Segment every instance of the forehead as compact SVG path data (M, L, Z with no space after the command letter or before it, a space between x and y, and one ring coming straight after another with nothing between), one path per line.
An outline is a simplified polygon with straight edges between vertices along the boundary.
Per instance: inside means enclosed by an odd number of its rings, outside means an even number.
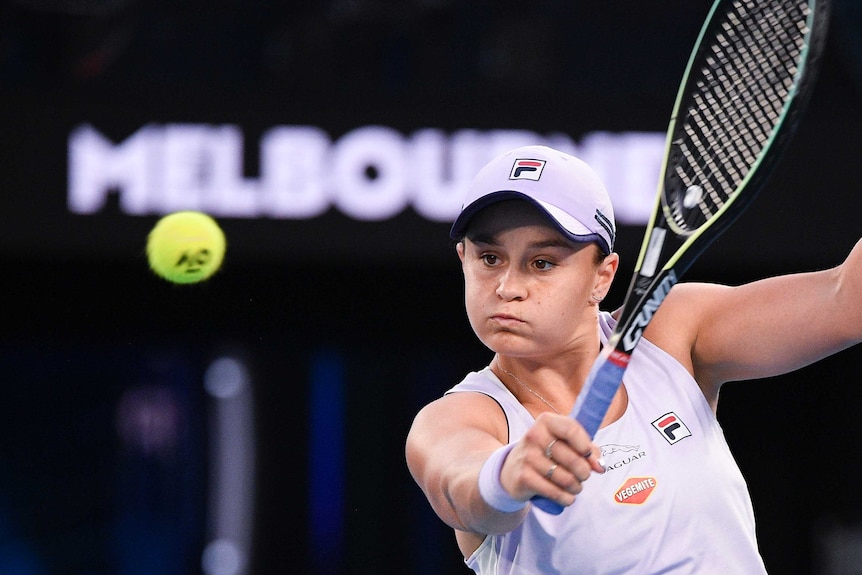
M466 237L471 239L480 236L496 236L501 233L516 228L530 226L537 226L545 228L550 232L563 238L562 234L551 224L545 215L529 202L517 200L508 200L495 203L483 209L472 218L466 231Z

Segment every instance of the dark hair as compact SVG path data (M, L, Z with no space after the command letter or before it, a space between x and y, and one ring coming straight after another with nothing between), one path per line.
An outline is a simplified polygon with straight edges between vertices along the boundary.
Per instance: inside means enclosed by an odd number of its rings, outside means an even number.
M596 266L600 265L604 261L607 256L604 252L601 246L596 242L592 242L591 245L594 246L595 250L593 261Z

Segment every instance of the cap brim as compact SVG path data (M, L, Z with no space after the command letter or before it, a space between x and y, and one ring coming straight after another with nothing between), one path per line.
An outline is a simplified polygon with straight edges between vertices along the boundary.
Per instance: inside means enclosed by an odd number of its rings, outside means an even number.
M571 216L563 210L551 204L535 199L524 193L512 190L503 190L484 195L468 205L463 209L454 222L450 230L450 238L457 240L463 239L471 220L479 211L493 204L508 200L522 200L528 202L542 212L560 233L574 242L583 243L596 242L606 255L610 253L610 249L605 238L598 234L594 233L581 222Z

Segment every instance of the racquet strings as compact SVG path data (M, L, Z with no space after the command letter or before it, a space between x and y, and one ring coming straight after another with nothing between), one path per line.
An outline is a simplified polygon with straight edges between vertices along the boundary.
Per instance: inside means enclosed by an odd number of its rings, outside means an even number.
M739 187L769 144L785 113L785 105L795 88L809 33L808 20L810 9L807 0L739 0L715 23L712 41L704 46L690 73L694 76L688 84L689 98L681 104L675 136L671 143L671 167L664 188L666 207L672 223L683 233L694 231L715 215Z

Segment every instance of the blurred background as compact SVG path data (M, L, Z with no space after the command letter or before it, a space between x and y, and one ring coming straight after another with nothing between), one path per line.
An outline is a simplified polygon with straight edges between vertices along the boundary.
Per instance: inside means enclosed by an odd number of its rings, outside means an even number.
M491 358L469 329L463 309L460 271L446 232L469 177L495 153L526 142L552 143L586 158L601 172L617 205L622 271L606 307L621 304L656 186L663 135L686 59L711 3L704 0L648 2L451 2L446 0L287 2L255 0L5 0L0 11L0 424L0 573L14 575L261 575L293 573L467 573L450 531L433 514L403 464L404 439L415 411ZM726 385L719 416L752 492L763 554L771 573L836 575L862 572L862 508L859 417L861 347L785 377ZM820 269L839 263L860 236L862 128L862 6L855 0L836 0L824 67L797 136L756 203L689 273L688 279L736 283L787 272ZM201 285L173 286L150 273L143 253L147 234L160 215L180 209L203 209L218 218L229 240L225 264L216 277Z

